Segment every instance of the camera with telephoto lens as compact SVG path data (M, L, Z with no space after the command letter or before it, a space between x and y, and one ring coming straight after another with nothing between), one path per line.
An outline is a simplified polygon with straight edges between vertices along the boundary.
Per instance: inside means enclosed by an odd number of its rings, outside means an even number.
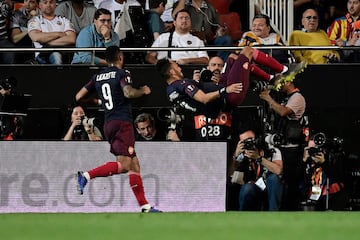
M257 80L253 80L252 82L251 80L251 87L252 91L256 93L260 93L264 91L265 90L273 88L271 87L273 86L269 84L269 82Z
M98 122L99 121L95 118L89 118L85 116L83 116L82 119L82 124L84 125L88 125L93 126L97 124Z
M213 75L214 77L214 73L211 71L207 69L202 69L204 70L201 70L199 78L200 81L205 82L211 82L212 80Z
M168 129L171 130L176 130L178 124L179 124L182 122L183 118L182 116L176 113L176 109L166 108L160 108L157 112L157 116L159 120L165 122L169 124Z
M99 120L95 118L89 118L85 116L82 116L81 119L81 124L76 126L75 127L73 131L73 139L76 140L83 140L87 139L87 134L85 129L85 125L94 126L99 124Z
M278 146L284 143L284 139L282 135L283 134L273 133L274 134L267 133L266 135L265 133L264 141L268 144L272 146Z
M308 150L309 155L313 157L317 155L321 152L323 152L324 148L325 145L327 140L325 134L321 132L319 133L318 133L313 136L313 140L316 146L308 148L307 152Z
M343 150L343 145L344 141L343 138L339 137L328 138L324 133L320 132L321 133L318 133L313 136L313 140L315 144L315 146L307 149L309 155L313 157L319 154L320 152L325 153L341 153Z

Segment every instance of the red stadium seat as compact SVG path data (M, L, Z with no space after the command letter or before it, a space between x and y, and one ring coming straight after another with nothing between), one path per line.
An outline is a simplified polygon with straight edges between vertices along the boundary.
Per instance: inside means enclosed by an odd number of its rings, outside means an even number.
M209 3L214 6L215 9L217 10L218 14L225 14L229 13L229 8L231 1L229 0L208 0Z
M239 14L235 12L231 12L227 14L220 14L219 17L220 22L222 26L226 25L228 29L229 33L232 38L233 42L240 40L242 36L242 30L240 18Z
M23 8L24 3L19 2L15 2L17 3L14 3L14 8L13 6L14 10L14 11L20 9L22 6Z

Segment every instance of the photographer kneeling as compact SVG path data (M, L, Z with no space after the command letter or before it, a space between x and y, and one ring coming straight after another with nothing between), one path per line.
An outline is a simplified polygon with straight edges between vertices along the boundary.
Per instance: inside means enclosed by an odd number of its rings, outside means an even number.
M71 124L65 135L63 139L64 141L73 140L83 140L96 141L100 141L103 139L100 130L94 124L94 118L87 118L83 107L79 105L78 105L73 108L71 115Z
M233 156L233 167L235 170L232 176L232 183L237 183L242 185L240 189L239 198L239 210L243 211L262 210L263 205L267 192L268 206L268 211L278 211L280 208L283 192L283 184L281 180L282 169L283 167L281 154L280 150L272 146L270 146L265 141L265 139L257 139L253 130L245 130L240 133L239 137L239 141Z
M304 148L303 160L305 167L304 182L302 186L304 197L303 207L307 209L322 210L345 210L347 201L346 193L344 190L344 177L345 173L344 168L344 161L345 155L342 149L342 139L336 138L327 141L325 134L319 133L313 136L309 141L307 147Z

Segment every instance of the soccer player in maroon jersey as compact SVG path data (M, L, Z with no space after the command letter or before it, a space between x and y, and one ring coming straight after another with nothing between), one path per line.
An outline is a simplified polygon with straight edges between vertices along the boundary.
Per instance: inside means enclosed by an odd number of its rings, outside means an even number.
M134 130L130 99L140 97L151 93L150 88L146 85L137 89L131 86L131 78L127 71L123 70L123 54L117 46L111 46L106 49L105 55L109 66L94 75L91 79L76 95L76 101L84 100L89 93L97 92L99 99L95 99L103 106L105 116L104 127L104 134L111 147L110 152L116 156L116 161L109 162L85 172L79 171L77 175L79 193L82 194L87 183L92 179L98 177L107 177L116 174L128 173L130 186L137 200L142 212L161 212L150 205L145 196L143 184L140 172L140 165L134 148L135 142Z

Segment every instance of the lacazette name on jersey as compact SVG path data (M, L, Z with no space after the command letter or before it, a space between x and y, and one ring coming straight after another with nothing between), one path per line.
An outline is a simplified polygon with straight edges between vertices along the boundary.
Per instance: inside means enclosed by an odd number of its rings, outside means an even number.
M116 72L114 71L111 72L99 74L96 78L96 82L97 81L107 80L111 78L115 78L116 74Z

